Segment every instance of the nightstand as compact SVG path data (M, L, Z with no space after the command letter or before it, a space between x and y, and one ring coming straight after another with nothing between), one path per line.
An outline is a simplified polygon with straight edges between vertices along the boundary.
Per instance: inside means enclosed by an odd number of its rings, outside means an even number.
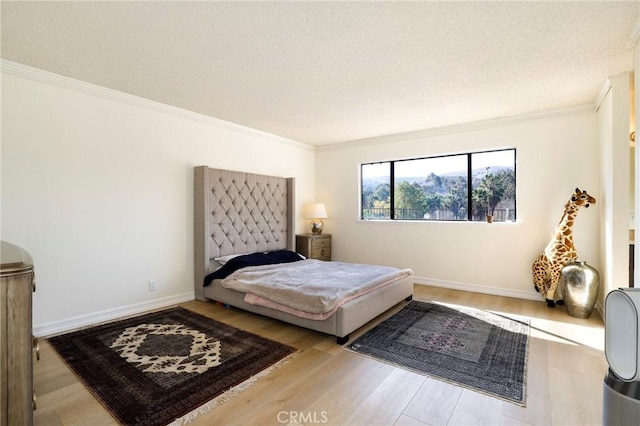
M296 251L309 259L315 259L329 261L331 260L331 234L312 234L300 234L296 235Z

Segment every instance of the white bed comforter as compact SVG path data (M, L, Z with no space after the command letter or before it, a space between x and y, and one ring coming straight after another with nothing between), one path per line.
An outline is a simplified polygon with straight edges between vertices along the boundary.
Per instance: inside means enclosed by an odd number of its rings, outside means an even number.
M221 281L223 287L254 295L293 309L314 314L322 314L335 310L342 300L351 299L386 282L391 282L414 273L411 269L401 269L384 266L322 261L311 259L283 264L247 267L236 271Z

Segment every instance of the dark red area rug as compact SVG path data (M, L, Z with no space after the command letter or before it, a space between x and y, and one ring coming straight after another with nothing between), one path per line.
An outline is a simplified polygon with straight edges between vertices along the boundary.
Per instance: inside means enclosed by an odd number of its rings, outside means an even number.
M155 426L188 420L216 405L221 399L271 370L275 365L294 352L293 348L230 326L185 309L177 307L53 337L49 339L52 346L86 386L120 423L127 425Z

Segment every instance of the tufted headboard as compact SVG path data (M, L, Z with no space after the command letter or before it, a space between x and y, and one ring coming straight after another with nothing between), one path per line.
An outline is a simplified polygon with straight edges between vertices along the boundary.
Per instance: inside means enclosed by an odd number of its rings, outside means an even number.
M194 286L196 298L204 301L203 279L209 272L209 263L211 259L224 255L283 249L294 250L294 178L286 178L215 169L203 165L194 168L194 245L195 265Z

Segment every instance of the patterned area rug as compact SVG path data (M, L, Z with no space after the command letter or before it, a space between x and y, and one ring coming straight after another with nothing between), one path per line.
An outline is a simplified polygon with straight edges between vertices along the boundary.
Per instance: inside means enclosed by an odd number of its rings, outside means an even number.
M512 402L521 406L525 406L525 384L529 331L529 324L480 310L413 301L397 313L347 346L351 350L439 379Z
M177 307L50 338L50 343L80 379L122 425L154 425L179 424L191 420L200 412L206 411L272 369L276 363L293 353L295 349L235 328L182 308Z

